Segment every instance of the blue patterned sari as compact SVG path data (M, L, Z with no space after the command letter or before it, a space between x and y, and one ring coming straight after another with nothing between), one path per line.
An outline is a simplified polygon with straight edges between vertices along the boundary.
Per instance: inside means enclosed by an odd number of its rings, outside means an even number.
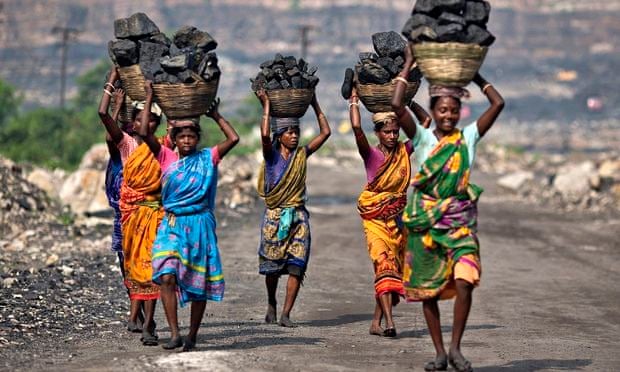
M162 178L162 202L166 213L159 228L153 248L153 282L160 284L162 275L170 274L176 277L179 298L181 306L185 306L187 302L208 300L221 301L224 293L224 280L215 231L216 223L213 212L214 207L217 181L217 168L213 163L210 147L180 159L165 169Z

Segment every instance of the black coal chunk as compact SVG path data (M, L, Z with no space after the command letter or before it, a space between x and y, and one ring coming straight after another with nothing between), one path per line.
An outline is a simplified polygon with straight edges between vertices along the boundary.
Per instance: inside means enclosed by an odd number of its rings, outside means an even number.
M286 69L292 69L292 68L297 66L297 62L295 57L293 56L288 56L284 58L284 65Z
M168 47L164 45L146 41L140 41L140 56L139 63L143 74L148 80L153 80L155 75L162 70L159 60L164 56L168 54Z
M308 63L302 58L300 58L298 62L298 66L299 70L303 72L307 71L308 65Z
M272 80L271 80L266 84L266 88L267 90L271 90L282 89L281 83L274 79Z
M292 87L292 85L286 80L282 80L279 82L283 89L287 89Z
M372 35L372 39L374 48L377 53L380 57L390 57L394 58L399 55L403 54L403 49L407 46L406 43L399 34L393 31L386 32L376 33Z
M436 40L438 36L435 29L431 28L427 26L421 26L413 30L412 30L409 36L409 40L416 42L425 41L432 41Z
M391 77L393 77L397 75L400 71L399 67L396 64L392 58L388 57L381 57L377 60L377 64L378 64L390 73Z
M159 33L150 37L149 40L151 42L157 43L170 47L171 43L171 40L163 33Z
M274 70L267 68L263 68L261 71L261 73L265 76L267 80L269 80L273 79L276 75L274 71Z
M466 1L464 0L417 0L413 12L416 13L423 13L435 16L435 17L439 16L442 12L447 11L452 13L459 14L464 10Z
M378 64L373 62L362 64L358 77L361 83L368 84L384 84L390 81L390 73Z
M278 52L275 56L274 60L274 64L279 64L284 65L284 60L283 62L284 57L279 53Z
M352 93L353 83L354 73L352 69L348 68L345 70L345 74L344 79L341 89L341 93L344 99L348 99L351 97Z
M472 23L477 24L481 26L485 26L488 21L489 16L491 8L489 1L481 1L479 2L467 1L464 16L466 23Z
M132 39L136 40L148 36L154 35L160 33L159 29L153 21L144 13L135 13L129 17L115 20L114 23L115 37L119 39Z
M377 54L372 52L363 52L359 53L359 59L362 63L367 62L376 62L378 59L379 58Z
M217 65L216 66L215 64L207 66L202 76L204 80L208 82L209 81L215 80L219 78L221 74L221 71Z
M176 84L181 82L178 77L172 74L169 74L165 72L163 72L156 75L155 76L153 82L158 84L161 83L167 83Z
M217 47L217 43L208 32L199 30L195 27L191 26L183 26L174 34L173 39L174 44L181 49L187 47L195 47L200 49L205 52L209 52Z
M442 25L438 26L436 30L437 36L437 42L462 42L465 38L464 29L462 25L453 23L454 24Z
M218 60L216 55L214 52L210 52L203 56L203 58L199 64L196 70L196 74L202 75L206 69L209 65L217 65Z
M191 70L185 70L176 74L176 75L181 82L186 83L191 83L195 82L194 74L193 74Z
M130 40L118 40L116 41L110 41L108 45L109 53L114 56L114 60L122 67L130 66L138 63L139 57L139 49L138 44Z
M314 88L318 85L319 81L319 78L316 76L312 75L308 77L308 84L310 88Z
M189 60L189 56L186 54L181 54L173 57L167 56L163 57L160 61L160 63L166 72L172 73L188 69Z
M293 76L291 79L291 84L293 88L298 89L302 88L302 77L300 76Z
M251 79L251 88L253 91L257 91L263 89L265 89L267 84L267 79L266 81L265 77L260 74L254 79Z
M411 32L416 29L423 26L428 26L431 30L437 26L437 21L436 19L425 14L415 13L408 19L402 30L402 34L406 37L410 39Z
M313 66L308 68L307 73L309 75L313 75L318 71L318 67L317 66Z
M394 62L399 68L403 66L405 61L403 57L401 56L399 56L394 59Z
M266 68L271 68L273 66L274 62L274 60L267 60L260 64L260 67L261 69Z
M461 26L465 26L466 22L464 18L458 15L456 15L452 13L447 12L443 12L439 17L437 20L439 25L445 25L453 23L460 24Z
M302 74L301 73L301 72L297 67L295 64L294 67L286 71L287 75L291 77Z
M464 42L477 44L481 46L489 46L495 41L495 37L489 32L485 29L475 24L471 24L467 26L465 40Z

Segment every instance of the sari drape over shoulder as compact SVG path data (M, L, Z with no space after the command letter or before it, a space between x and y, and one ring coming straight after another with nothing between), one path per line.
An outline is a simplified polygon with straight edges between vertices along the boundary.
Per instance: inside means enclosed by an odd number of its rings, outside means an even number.
M125 272L125 283L129 290L131 299L148 300L157 299L159 295L159 287L152 282L152 247L158 228L163 216L160 200L161 184L160 180L161 174L160 166L147 145L143 143L134 150L128 157L123 170L123 182L121 187L120 198L121 221L123 238L123 249Z
M404 282L407 299L412 302L439 297L444 300L455 296L454 279L464 279L477 286L480 272L479 245L477 234L477 201L482 191L480 187L469 183L470 169L468 150L461 131L457 129L451 134L443 137L432 151L412 181L413 194L403 216L404 223L408 230L408 240L404 273Z
M405 244L405 236L401 221L401 215L406 203L406 195L411 173L411 167L409 157L405 144L399 143L398 147L386 157L384 162L380 167L374 179L368 183L358 198L358 211L362 219L367 241L369 254L374 266L375 276L375 295L378 297L386 293L404 295L402 280L402 269Z
M175 275L178 288L178 295L181 306L185 306L188 302L212 300L219 301L223 299L225 284L215 230L216 224L214 213L217 179L217 166L213 164L211 148L207 148L180 159L168 167L164 172L162 180L162 200L165 211L165 215L158 232L153 248L153 281L160 283L162 275Z
M109 158L105 176L105 191L110 207L112 207L114 211L112 242L111 247L112 251L122 253L122 230L120 220L121 220L120 201L120 191L123 179L123 166L119 156Z
M303 277L308 263L311 239L310 233L309 216L305 207L306 169L306 147L300 147L289 157L288 162L275 177L278 181L274 183L273 180L268 179L267 174L272 174L267 169L268 165L264 162L258 175L258 193L265 200L266 206L261 229L261 239L258 252L259 256L259 273L264 274L293 274ZM276 152L274 156L281 156Z

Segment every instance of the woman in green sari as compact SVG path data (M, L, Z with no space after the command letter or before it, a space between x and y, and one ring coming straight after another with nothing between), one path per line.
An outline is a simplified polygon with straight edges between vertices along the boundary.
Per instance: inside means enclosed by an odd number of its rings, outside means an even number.
M435 126L427 129L417 124L413 141L414 149L420 168L412 181L413 193L403 216L403 221L408 231L408 238L403 277L407 301L422 301L424 314L436 352L436 358L425 366L426 371L447 370L448 361L457 371L472 371L471 363L461 355L460 345L471 306L473 288L478 285L481 270L477 229L477 202L482 189L469 182L477 142L491 128L504 106L503 98L491 84L477 74L472 81L480 87L491 105L475 122L460 129L456 127L460 118L461 98L468 96L468 92L461 88L430 86L431 113ZM455 297L453 329L449 352L445 351L442 338L438 300ZM405 89L405 84L397 84L393 99L393 108L401 121L413 120L410 113L401 102ZM401 75L405 77L411 66L413 59L409 57Z

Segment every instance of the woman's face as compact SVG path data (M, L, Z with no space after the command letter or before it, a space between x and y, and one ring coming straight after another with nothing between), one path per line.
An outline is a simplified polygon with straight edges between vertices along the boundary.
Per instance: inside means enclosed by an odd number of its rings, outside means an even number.
M397 145L399 137L400 132L400 128L396 120L392 119L385 123L382 128L375 132L379 140L380 144L384 147L388 149L393 149Z
M461 106L460 101L452 97L445 96L443 97L439 97L435 105L432 109L432 115L436 125L437 129L445 133L449 133L455 128L460 119L460 112Z
M199 137L195 131L189 128L184 128L174 137L174 143L178 149L180 157L186 156L196 151L197 146L199 141Z
M282 145L290 150L293 150L297 148L299 141L299 134L300 132L299 127L289 127L280 137L280 142Z
M154 133L159 123L159 118L155 115L151 113L149 119L148 128L150 133ZM138 133L139 129L141 125L141 119L142 111L138 111L133 122L133 129L134 133Z

